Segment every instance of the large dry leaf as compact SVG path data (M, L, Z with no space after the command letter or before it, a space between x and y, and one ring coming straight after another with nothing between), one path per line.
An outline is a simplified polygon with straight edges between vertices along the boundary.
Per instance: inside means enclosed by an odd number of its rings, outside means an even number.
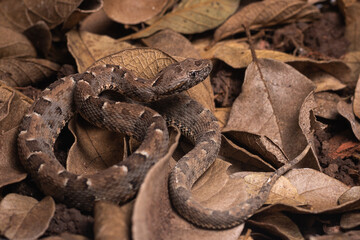
M0 58L9 57L36 57L36 51L29 40L22 34L8 28L0 26L0 35L2 36L0 39Z
M9 194L0 202L0 233L10 239L36 239L44 233L48 226L50 221L54 214L55 210L55 201L50 197L46 197L40 202L33 198L16 194Z
M133 46L127 42L116 40L107 36L103 36L83 31L72 30L66 34L67 38L67 44L70 52L76 61L78 70L80 73L84 71L95 62L100 59L111 54L118 52L125 49L132 48Z
M360 51L360 46L359 42L360 36L360 14L359 16L360 8L360 3L355 1L354 1L350 4L346 4L342 10L343 10L345 14L346 28L345 33L346 39L351 43L348 47L347 51L351 52L352 51ZM338 1L341 2L345 2L343 1Z
M360 76L359 74L359 78L357 82L354 94L353 105L353 109L354 113L356 116L356 117L360 118Z
M34 85L46 80L50 76L56 72L60 68L57 64L44 59L26 58L4 58L0 60L0 81L10 86L26 86L32 84Z
M114 239L123 239L121 240L131 239L131 234L130 230L132 211L133 211L134 201L128 203L120 207L112 203L101 201L96 203L94 209L94 231L95 239L109 240Z
M23 31L39 21L44 21L51 29L55 27L64 21L76 8L82 1L80 0L71 0L67 1L51 0L47 1L37 0L21 0L17 1L7 0L2 0L0 3L0 25L11 28L18 31Z
M352 103L348 103L343 100L341 101L339 101L337 105L337 110L339 113L341 115L348 120L351 126L353 132L355 136L359 141L360 139L360 123L358 119L354 115Z
M250 64L246 71L242 92L234 102L228 123L222 131L240 131L260 135L265 135L283 150L289 159L293 159L304 149L307 144L306 140L298 123L300 108L303 102L310 92L315 88L311 81L291 67L283 63L277 61L265 59L259 59L259 68L258 70L255 63ZM259 69L262 73L263 79L259 73Z
M71 120L69 124L69 129L75 137L75 141L69 151L67 161L67 170L76 174L92 174L109 167L121 161L124 154L124 136L121 134L109 131L95 127L83 119L79 117Z
M17 128L25 113L30 106L32 102L32 100L10 88L6 86L0 84L0 97L1 95L0 104L1 113L0 128L0 187L23 180L27 175L19 165L17 161L18 157L17 150L17 140L18 130Z
M242 8L242 9L232 16L214 32L214 41L216 42L222 39L239 32L244 31L244 26L248 27L252 29L274 25L302 19L312 15L311 17L316 17L320 12L315 6L307 5L305 1L299 0L270 0L266 1L263 1L250 4Z
M159 49L173 56L178 56L186 58L200 58L200 54L198 52L194 47L189 40L180 34L172 30L166 29L168 30L163 30L144 40L145 44L150 47ZM213 90L210 81L209 76L206 80L190 89L187 91L190 96L202 104L213 112L214 112L215 108L214 101L213 102L214 97ZM172 44L176 41L176 45Z
M185 0L180 2L178 6L171 12L161 18L150 26L138 32L125 37L122 39L134 39L148 36L160 30L168 28L181 33L190 34L199 33L217 27L237 9L240 0L225 0L221 1L213 0Z
M260 228L264 228L271 232L273 234L283 239L300 240L304 239L299 229L295 223L289 218L285 215L281 213L267 213L261 214L261 213L253 217L249 222L250 223Z
M127 24L136 24L150 19L161 12L163 8L168 4L168 0L139 0L135 1L131 0L104 0L104 10L107 15L113 20L120 23Z
M322 77L326 77L325 83L331 85L332 90L343 88L343 84L347 84L351 86L353 81L350 76L350 68L341 60L318 61L308 58L298 57L277 51L269 50L255 50L256 54L258 58L267 58L276 60L290 64L303 74L315 82L319 82L319 86L324 81ZM216 58L221 60L233 68L246 68L252 61L252 56L248 44L237 40L228 40L219 42L206 51L203 52L203 57L208 58Z

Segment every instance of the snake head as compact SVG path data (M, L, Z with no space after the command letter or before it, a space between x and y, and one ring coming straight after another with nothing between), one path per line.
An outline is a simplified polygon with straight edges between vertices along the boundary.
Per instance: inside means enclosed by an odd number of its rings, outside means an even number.
M204 59L195 59L189 58L179 62L175 63L168 66L159 72L152 84L153 90L160 96L166 96L181 92L190 88L196 85L206 79L212 69L212 64L210 60Z

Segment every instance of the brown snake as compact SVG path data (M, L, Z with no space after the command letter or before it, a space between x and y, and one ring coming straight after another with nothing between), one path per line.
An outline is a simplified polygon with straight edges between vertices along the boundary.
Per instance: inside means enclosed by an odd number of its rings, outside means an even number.
M214 162L220 147L221 135L217 120L210 111L186 95L179 93L204 80L211 71L212 66L209 60L188 59L169 66L162 70L154 79L148 80L137 78L129 71L116 65L97 66L84 73L71 75L58 80L45 89L42 95L33 105L22 121L18 138L19 155L22 164L45 194L53 196L57 200L85 211L91 211L96 200L107 200L117 203L124 203L135 196L149 168L168 151L168 135L166 123L177 126L195 145L193 149L180 159L170 174L169 183L169 193L173 205L184 218L198 226L206 228L219 229L234 227L244 221L263 205L274 183L290 166L280 168L260 190L259 195L229 210L222 211L205 208L191 196L191 188L195 182ZM68 171L57 161L53 150L55 141L61 130L77 110L86 119L97 126L131 135L142 143L134 153L119 163L92 175L77 175ZM99 94L107 89L119 92L126 97L141 102L150 102L147 107L132 103L117 102L100 97Z

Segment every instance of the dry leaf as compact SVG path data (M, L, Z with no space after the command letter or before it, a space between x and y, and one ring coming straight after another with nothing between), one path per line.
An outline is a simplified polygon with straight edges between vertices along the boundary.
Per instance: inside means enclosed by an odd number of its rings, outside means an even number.
M343 101L339 101L337 105L337 110L339 113L341 115L348 120L351 126L353 132L355 136L359 141L360 139L360 123L358 119L357 120L354 114L353 109L353 108L351 103L348 103L342 100Z
M0 84L0 95L3 99L0 100L2 113L1 112L0 129L0 187L23 180L27 175L17 161L17 140L18 130L17 128L25 113L30 106L32 102L29 98L17 92L11 88Z
M353 111L356 116L356 117L360 118L360 98L359 100L360 96L360 76L359 74L359 78L357 82L354 94L353 103Z
M94 231L95 239L109 240L116 239L123 239L121 240L131 239L130 224L131 226L131 218L133 209L134 201L127 203L120 207L112 203L102 201L95 203L94 212L94 220L95 218L94 227Z
M55 210L55 201L50 197L46 197L40 202L33 198L16 194L7 194L0 204L0 233L10 239L36 239L44 233L48 226L50 221L54 214Z
M315 94L315 98L316 100L317 106L314 110L314 114L317 116L327 119L335 120L338 117L337 104L340 100L340 98L337 94L328 92L320 92Z
M31 43L24 35L13 30L12 29L0 26L0 35L2 36L0 39L0 58L9 57L36 57L36 51L32 44Z
M360 46L359 42L360 36L360 14L359 16L360 8L360 3L355 1L351 4L347 4L343 9L343 10L345 14L346 27L345 34L346 38L350 43L347 50L349 52L356 51L360 51ZM344 1L340 1L338 2L342 2Z
M353 52L348 52L344 57L344 61L351 70L351 74L350 79L351 84L347 84L351 86L351 87L355 87L359 77L360 73L360 51L355 51Z
M338 207L337 203L338 199L343 193L349 189L349 187L339 181L313 169L295 169L285 174L285 176L296 188L301 197L306 198L306 202L310 205L313 212L318 212L327 210L332 209Z
M177 7L154 23L150 26L138 32L122 38L123 40L140 38L149 36L157 31L168 28L181 33L188 34L200 33L218 26L236 10L240 0L225 0L221 1L213 0L184 0L179 3Z
M244 31L243 25L252 29L268 26L272 26L277 24L284 23L297 20L301 20L302 17L307 17L312 14L314 18L319 14L319 10L315 6L307 5L305 1L299 0L267 0L269 1L256 2L248 5L244 7L239 11L232 16L214 32L214 42L216 42L231 35ZM301 13L301 11L305 11L305 13Z
M75 137L75 141L69 151L67 161L67 170L78 175L85 174L92 174L109 167L121 161L124 154L124 135L98 128L85 121L84 119L79 117L71 119L69 123L69 129Z
M277 212L275 213L261 213L254 216L253 218L249 220L249 224L250 223L260 228L266 229L275 235L282 239L300 240L304 239L299 229L295 223L292 220L282 213Z
M315 84L316 86L315 92L326 91L330 90L335 91L340 90L345 88L346 86L345 84L341 83L341 81L336 78L332 75L328 73L321 71L315 71L311 72L308 72L310 73L305 75L312 80Z
M51 29L55 27L64 21L76 8L82 1L80 0L61 1L55 0L48 1L36 0L21 0L17 1L7 0L2 0L0 3L0 26L8 27L20 32L32 26L39 21L44 21L49 27Z
M48 26L44 21L40 21L30 27L23 32L25 36L29 39L34 46L41 55L42 56L47 56L52 44L52 35Z
M345 213L341 216L340 223L341 228L347 229L351 229L359 226L360 224L360 212L348 212L350 213Z
M10 86L25 86L33 84L38 84L43 81L44 81L56 71L59 69L59 65L44 59L32 58L4 58L0 60L0 81Z
M300 108L307 95L315 88L311 81L291 67L283 63L272 60L264 59L259 59L259 66L264 80L261 77L255 63L250 64L246 71L242 92L234 102L228 123L222 131L239 131L266 136L283 150L289 159L293 159L304 149L307 144L306 140L298 124L298 119Z
M219 124L220 124L220 128L222 128L226 125L230 114L231 108L232 107L226 107L222 108L216 108L214 114L218 120Z
M161 12L168 2L168 0L139 0L135 1L131 0L104 0L104 10L107 15L113 20L120 23L127 24L137 24L145 21L150 19Z
M360 199L360 186L355 186L346 191L339 197L338 202L340 204L345 204L352 201L356 201L356 200Z
M92 65L98 60L104 57L109 55L120 51L126 49L134 47L126 42L113 39L107 36L103 36L94 34L89 32L72 30L66 34L68 42L68 47L70 52L76 61L78 70L80 73L83 72Z

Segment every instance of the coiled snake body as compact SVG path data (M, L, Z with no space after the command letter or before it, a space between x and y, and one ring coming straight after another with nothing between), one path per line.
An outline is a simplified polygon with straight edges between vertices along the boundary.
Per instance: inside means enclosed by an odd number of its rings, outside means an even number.
M227 211L219 211L205 208L191 196L191 187L195 182L213 163L219 150L221 137L218 122L211 112L189 97L178 93L191 87L204 80L211 71L212 66L209 60L188 59L169 66L162 70L154 79L148 80L137 78L129 71L118 66L110 65L93 68L83 74L76 74L60 79L45 89L42 95L33 105L21 124L18 139L19 156L22 163L43 192L68 205L87 211L92 211L94 202L103 199L118 203L123 203L134 197L149 168L166 153L168 145L168 135L166 123L178 126L184 135L188 137L196 146L180 159L171 173L169 181L169 191L172 204L183 217L201 227L216 229L228 228L238 225L253 213L264 203L271 187L280 174L275 174L270 184L260 192L259 196L244 203ZM77 175L68 171L57 161L53 151L54 143L61 130L77 109L85 119L98 126L125 133L142 142L139 148L125 160L100 172L90 175ZM151 108L136 104L110 101L98 96L103 90L115 90L125 96L141 102L150 102Z

